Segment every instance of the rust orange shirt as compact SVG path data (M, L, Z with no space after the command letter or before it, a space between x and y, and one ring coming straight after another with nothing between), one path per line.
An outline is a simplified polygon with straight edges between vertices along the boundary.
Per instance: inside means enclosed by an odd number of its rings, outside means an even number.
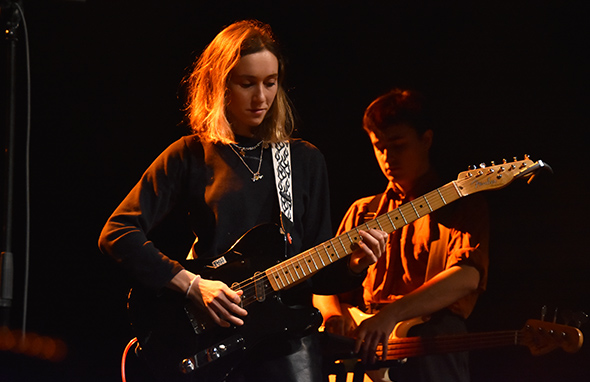
M479 293L485 290L488 276L489 218L487 205L480 193L462 198L431 213L391 233L387 245L387 250L377 263L370 267L364 283L363 299L366 306L376 305L390 302L416 289L425 282L429 259L435 255L439 261L432 262L431 276L455 265L466 264L475 267L480 273L480 283L477 291L457 301L448 308L465 319L472 312ZM422 178L410 196L401 194L391 182L384 193L358 200L350 207L339 227L338 234L348 231L369 220L399 207L404 203L435 189L441 185L434 174L430 172Z

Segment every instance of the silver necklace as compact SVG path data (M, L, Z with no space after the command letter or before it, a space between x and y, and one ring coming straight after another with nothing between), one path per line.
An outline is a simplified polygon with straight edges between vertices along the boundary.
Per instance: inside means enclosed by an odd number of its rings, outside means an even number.
M254 149L261 145L262 141L260 141L257 145L250 147L241 147L233 144L229 144L231 148L238 157L253 176L252 175L251 181L255 182L263 178L263 176L260 172L264 148L261 148L261 152L260 154L258 168L256 172L253 171L244 160L245 151L255 150ZM240 152L237 151L235 147L239 148Z
M242 157L245 156L245 152L253 150L257 148L261 145L263 141L259 141L256 145L250 147L246 147L240 146L236 144L231 144L233 148L239 149L239 152Z

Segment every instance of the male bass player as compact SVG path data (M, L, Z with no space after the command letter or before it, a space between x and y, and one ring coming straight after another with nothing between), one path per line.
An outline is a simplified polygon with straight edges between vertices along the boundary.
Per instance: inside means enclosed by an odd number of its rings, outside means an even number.
M357 295L314 296L314 302L324 316L326 331L355 337L357 349L367 364L376 361L375 351L378 344L385 344L397 323L414 318L429 317L428 321L411 329L411 336L433 336L444 333L457 333L466 331L465 320L471 313L478 296L486 287L488 264L488 243L489 229L487 206L480 196L472 195L423 217L391 233L387 245L386 252L369 270L362 289ZM389 182L386 190L381 194L360 199L351 206L341 224L338 232L344 232L437 188L440 184L430 162L430 150L433 140L433 129L424 97L416 91L395 89L373 101L364 114L363 125L371 140L378 163ZM383 381L450 381L469 382L468 358L465 353L410 358L402 367L367 372L374 380ZM357 306L367 313L374 314L357 325L343 306L344 302Z

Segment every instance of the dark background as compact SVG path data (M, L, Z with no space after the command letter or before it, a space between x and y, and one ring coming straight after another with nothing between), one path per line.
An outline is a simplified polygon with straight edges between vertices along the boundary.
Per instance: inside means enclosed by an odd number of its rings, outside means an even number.
M482 296L469 324L474 331L517 330L530 318L540 318L541 306L548 305L551 319L555 308L590 312L590 258L585 241L590 235L585 222L589 211L586 188L587 141L589 6L580 1L361 1L357 2L303 1L202 1L198 0L136 1L23 1L29 33L32 85L31 186L31 249L27 331L64 340L69 349L65 361L54 363L0 347L0 381L118 381L120 356L131 335L125 309L128 280L96 246L103 223L161 150L188 131L182 123L180 82L192 60L223 27L238 19L257 18L272 25L288 57L287 86L300 118L298 135L322 149L329 167L334 225L338 223L352 200L381 191L386 186L361 125L362 112L372 99L395 86L421 88L432 100L439 127L436 133L435 163L448 183L469 165L529 154L533 160L541 159L552 166L555 174L543 173L530 184L515 182L505 189L486 193L492 212L491 264L488 291ZM545 355L532 357L525 346L472 352L473 381L581 381L590 379L589 352L585 344L576 355L558 349ZM25 37L20 27L17 55L19 102L16 156L17 165L13 252L16 260L15 293L11 322L16 330L22 321L24 251L25 61ZM7 44L3 40L1 55L7 57ZM5 94L5 75L0 83Z

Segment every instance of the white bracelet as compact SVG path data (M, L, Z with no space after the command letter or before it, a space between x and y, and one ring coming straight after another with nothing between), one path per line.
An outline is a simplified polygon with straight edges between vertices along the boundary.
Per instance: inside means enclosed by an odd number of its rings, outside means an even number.
M195 281L195 280L200 279L200 275L196 275L190 282L185 294L185 298L187 298L188 299L190 291L192 286Z

